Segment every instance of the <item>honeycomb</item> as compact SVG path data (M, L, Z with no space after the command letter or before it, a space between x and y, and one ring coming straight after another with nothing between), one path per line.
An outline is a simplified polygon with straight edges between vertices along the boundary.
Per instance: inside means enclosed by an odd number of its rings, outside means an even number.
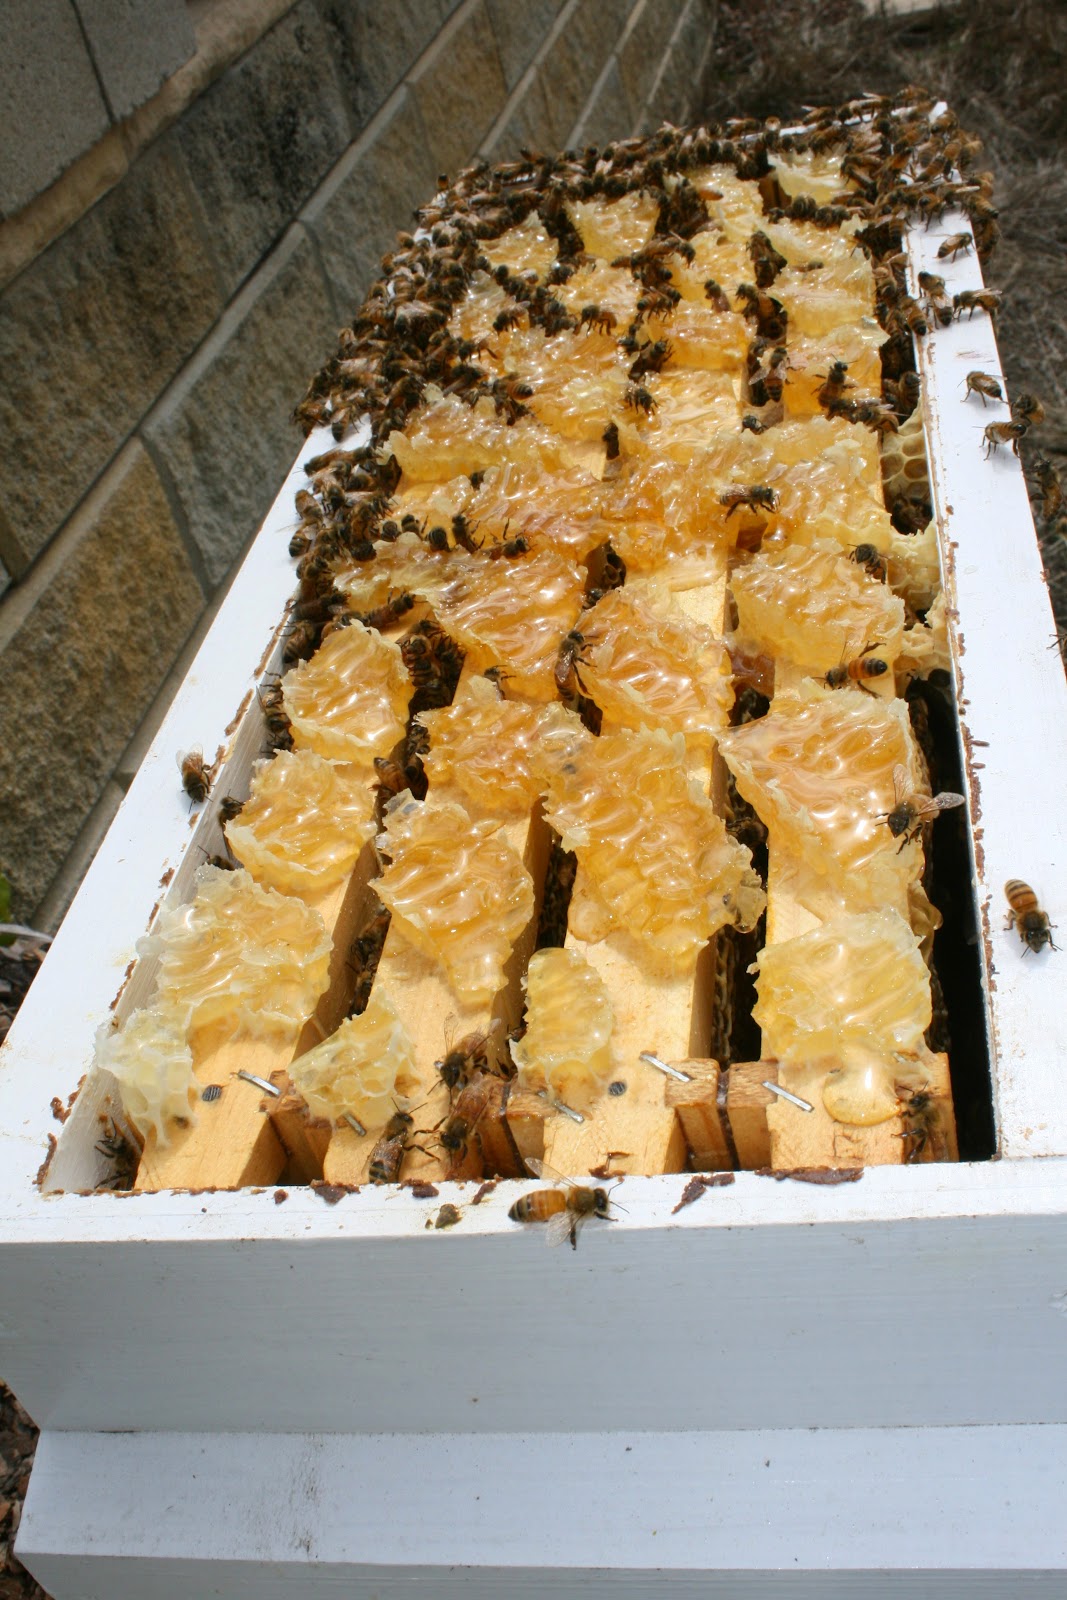
M630 254L645 245L653 232L658 212L658 203L651 194L637 193L624 196L611 204L599 200L575 201L568 204L568 212L581 237L586 252L609 262L624 254Z
M772 656L792 661L796 666L820 676L859 655L870 642L879 641L877 654L891 663L900 652L904 623L904 605L899 597L842 554L840 544L819 543L809 547L765 540L760 552L732 573L732 590L738 610L738 635Z
M526 998L526 1032L510 1049L522 1086L535 1092L543 1091L551 1102L561 1101L570 1108L586 1112L613 1075L611 1039L614 1018L610 997L603 980L580 952L565 948L547 948L533 953L524 983Z
M630 363L614 340L565 331L548 338L542 328L534 327L511 333L500 366L521 379L533 391L523 402L539 421L566 438L599 442L608 423L623 411Z
M259 763L254 771L249 795L238 818L225 824L226 837L233 852L256 881L292 895L317 895L348 876L363 848L376 832L373 793L364 770L337 766L307 749L277 753L272 760Z
M388 812L379 847L390 859L375 885L380 898L393 912L393 924L419 949L443 965L453 991L461 1000L473 1004L490 1001L504 985L503 969L514 944L533 917L535 889L518 853L496 835L497 823L473 821L457 803L422 803L403 795Z
M628 269L611 267L604 259L595 259L582 266L556 291L557 297L572 315L580 317L582 310L591 305L610 313L616 320L616 329L601 333L593 324L583 336L595 341L614 342L634 317L640 287Z
M539 216L534 211L521 223L511 228L495 239L484 241L483 252L493 266L504 264L513 272L533 271L541 279L556 261L558 247L556 241L547 231Z
M289 1075L313 1116L333 1122L350 1113L369 1131L383 1126L397 1109L405 1110L418 1086L415 1048L389 997L374 989L363 1013L342 1023L330 1037L292 1062Z
M719 747L743 797L753 806L771 833L772 843L801 859L816 881L827 880L840 906L857 912L888 904L907 912L909 885L922 864L907 852L902 853L882 818L894 806L893 767L899 764L914 772L917 759L906 706L901 700L884 701L852 691L829 691L807 680L795 691L777 694L767 716L720 734ZM812 906L818 915L825 905Z
M120 1032L106 1024L97 1031L95 1063L117 1080L124 1113L144 1140L152 1136L159 1147L169 1143L168 1123L192 1121L191 1107L197 1087L194 1075L192 1053L187 1040L186 1015L184 1008L156 1005L133 1012Z
M762 1031L762 1055L787 1063L810 1063L818 1059L840 1066L877 1057L887 1073L896 1071L923 1046L923 1035L931 1016L929 974L916 938L904 918L893 909L833 917L822 926L796 938L765 948L758 957L757 1003L753 1014Z
M356 621L328 636L310 661L299 662L282 680L283 705L291 723L294 742L327 759L370 767L375 756L387 754L403 734L411 687L398 644Z
M770 154L769 160L783 193L790 198L799 195L810 195L820 206L828 204L847 187L841 173L841 158L835 154L790 151Z
M735 898L750 864L750 852L727 835L723 821L686 769L684 740L660 730L606 733L593 742L544 740L550 769L546 816L567 850L575 850L581 871L571 904L570 927L577 936L591 943L619 929L638 942L649 966L660 972L684 970L713 933L737 917Z
M139 954L158 957L157 1006L183 1014L189 1031L215 1024L223 1024L228 1032L255 1037L293 1037L313 1011L327 984L332 943L320 916L301 901L257 884L243 868L230 872L208 865L198 871L194 898L185 905L161 910L155 931L139 943Z
M814 417L787 422L770 430L761 441L767 451L762 475L756 481L769 485L781 496L775 524L797 542L807 544L826 537L850 548L867 541L885 549L891 534L891 522L882 496L879 448L875 433L840 418Z
M922 409L921 403L901 426L896 434L888 436L882 456L882 468L886 498L890 503L902 496L916 495L922 498L929 498L929 480Z
M784 393L786 412L793 417L820 416L824 414L818 395L834 361L844 361L848 366L846 398L879 401L881 396L881 367L880 350L888 336L872 317L860 323L837 328L826 334L790 336L788 347L789 366Z
M527 815L544 784L541 742L548 730L569 725L580 727L575 716L561 705L538 705L501 699L493 685L483 677L468 677L452 706L421 713L419 720L430 733L431 747L424 764L432 785L455 783L463 792L467 803L479 814L497 817Z
M581 606L585 576L572 564L548 549L535 555L486 563L475 579L464 580L447 591L436 608L440 622L467 653L468 667L476 672L497 664L508 674L508 694L542 700L556 698L554 670L559 644L576 622Z
M515 459L524 459L551 471L580 459L567 441L547 430L530 417L521 417L510 425L497 412L493 399L484 396L472 407L452 395L445 395L433 385L426 385L423 403L410 419L406 430L391 432L383 449L401 465L406 483L443 481Z
M822 267L807 271L788 266L775 281L772 292L787 310L790 344L797 336L817 338L868 319L873 325L875 305L874 281L870 261L847 240L835 240L819 250Z
M610 527L605 523L601 509L603 491L599 474L576 464L548 475L526 464L510 463L487 471L479 489L473 492L465 511L487 546L521 534L535 553L547 547L571 563L581 561L610 537Z
M635 407L629 407L618 423L624 449L631 454L642 450L661 459L684 464L689 462L695 453L705 449L717 435L737 427L741 415L737 396L738 378L724 372L684 368L654 374L642 379L642 386L651 398L652 409L649 415Z
M632 584L610 591L583 616L580 626L586 642L579 670L587 692L603 713L604 728L663 728L672 733L681 733L690 747L709 747L715 731L725 725L733 699L729 651L710 629L694 621L672 603L668 592L660 586L642 589Z

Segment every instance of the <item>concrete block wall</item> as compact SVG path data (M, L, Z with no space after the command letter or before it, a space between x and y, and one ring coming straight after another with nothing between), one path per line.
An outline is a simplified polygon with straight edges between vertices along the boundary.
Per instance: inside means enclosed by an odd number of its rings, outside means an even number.
M713 0L272 0L257 35L245 0L220 0L242 11L233 59L195 77L196 60L177 77L203 84L186 105L153 118L152 100L125 127L149 131L105 189L0 288L0 590L0 865L13 884L16 915L52 927L60 920L217 603L300 445L290 412L374 277L379 259L437 183L478 155L505 160L527 144L546 150L603 142L694 115L711 43ZM86 35L94 38L110 107L125 106L144 65L114 52L131 0L77 0ZM16 219L20 231L0 240L3 263L73 205L50 190ZM38 227L33 205L53 207Z

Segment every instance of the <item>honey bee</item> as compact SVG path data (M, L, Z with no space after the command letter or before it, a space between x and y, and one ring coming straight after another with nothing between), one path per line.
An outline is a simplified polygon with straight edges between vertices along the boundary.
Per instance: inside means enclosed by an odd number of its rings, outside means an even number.
M583 651L586 641L585 636L577 629L572 629L560 644L554 671L556 688L562 699L571 704L586 691L578 670L579 664L585 661Z
M952 322L954 313L951 302L948 297L944 278L935 274L920 271L918 278L919 287L924 292L927 308L941 326L947 326Z
M873 544L865 543L853 548L849 558L864 569L868 574L882 582L886 582L887 574L887 565L884 557Z
M943 241L937 252L938 259L949 259L954 260L957 254L961 252L968 253L972 247L973 241L972 235L967 232L961 232L949 236Z
M197 746L186 752L179 752L176 758L181 777L183 789L194 805L202 804L207 800L214 774L214 768L205 764L202 748Z
M753 265L756 287L764 290L770 287L778 275L787 265L786 258L777 251L765 233L758 230L751 236L748 246L748 253Z
M283 664L287 667L294 666L299 660L307 660L313 655L319 641L319 629L310 621L299 621L293 626L286 639L282 654Z
M579 318L580 327L588 327L606 335L612 334L617 326L617 316L609 309L603 308L596 304L591 304L582 308Z
M498 333L509 331L519 326L526 318L525 308L521 307L505 308L499 312L495 318L493 324L494 331Z
M899 1098L902 1103L901 1115L905 1125L901 1137L907 1145L904 1161L910 1164L918 1162L937 1131L939 1120L938 1107L927 1085L919 1089L897 1083L895 1087Z
M446 1037L446 1050L444 1056L435 1063L435 1068L452 1094L461 1085L465 1086L477 1072L488 1072L490 1035L486 1032L473 1032L456 1041Z
M395 625L415 604L415 596L409 592L390 593L385 603L367 612L353 614L363 626L383 632Z
M368 1180L374 1184L393 1183L398 1180L414 1122L412 1115L408 1112L397 1109L390 1119L372 1151L368 1167Z
M728 507L726 521L742 506L752 509L764 509L773 512L778 509L780 497L775 489L761 485L747 487L736 485L720 493L718 503Z
M1052 925L1047 914L1039 906L1036 894L1030 886L1021 880L1012 879L1005 884L1005 891L1009 904L1008 918L1006 928L1016 927L1024 946L1024 955L1029 951L1036 953L1047 943L1052 949L1057 949L1051 935Z
M827 410L844 398L845 390L855 386L847 379L848 363L836 359L831 365L830 370L816 394L817 402Z
M965 380L966 388L965 398L973 393L977 393L985 407L987 397L1003 401L1004 397L1000 382L995 376L975 370L968 373Z
M619 433L617 423L611 422L606 427L602 436L602 441L606 447L606 461L613 461L619 457L620 449Z
M635 381L648 373L659 372L670 359L674 351L670 341L661 339L647 344L642 347L629 370L629 378Z
M490 392L497 414L504 416L507 425L511 426L519 419L530 414L530 408L523 403L532 396L534 391L530 384L522 380L515 373L507 373L503 377L495 379L490 386Z
M465 1158L469 1144L483 1118L494 1109L498 1115L503 1109L508 1087L497 1074L478 1069L461 1088L451 1113L445 1120L438 1135L442 1148L449 1152L454 1168Z
M1050 461L1044 457L1037 457L1034 463L1039 486L1043 495L1042 512L1044 517L1049 520L1056 515L1063 503L1063 494L1059 475Z
M480 542L475 540L474 535L477 525L472 525L463 513L455 513L452 518L452 535L456 545L474 555L481 547Z
M714 310L725 313L731 310L729 298L715 279L710 278L704 282L704 293Z
M824 675L823 682L828 689L835 690L845 686L851 682L868 694L874 693L863 680L881 676L889 670L888 664L883 660L869 656L869 652L878 647L881 641L873 641L865 646L862 652L851 660L831 669Z
M546 1223L546 1242L552 1246L559 1245L568 1239L576 1251L578 1233L591 1216L610 1221L610 1193L606 1188L578 1185L567 1179L563 1179L564 1188L538 1189L524 1195L511 1206L508 1213L509 1219L519 1223ZM536 1177L546 1176L544 1163L528 1157L525 1164Z
M1029 425L1024 420L1009 422L988 424L982 432L985 443L985 454L987 458L997 450L1000 444L1010 442L1014 453L1018 458L1019 452L1019 441L1026 434Z
M952 792L942 792L932 797L913 791L906 766L897 763L893 770L894 806L889 812L881 815L880 820L884 820L894 838L901 838L898 855L906 845L920 835L924 823L935 821L942 811L965 804L965 797Z
M955 316L960 317L965 309L969 312L969 320L976 310L985 310L994 320L1000 307L1002 298L1001 291L989 289L961 291L953 296L953 308Z
M738 284L735 294L736 299L742 303L742 314L747 319L755 319L759 336L780 342L786 337L787 313L784 305L766 291L752 284Z
M272 750L292 749L291 723L284 709L282 686L278 683L274 683L256 689Z
M1042 403L1034 395L1025 392L1020 394L1011 402L1010 409L1012 417L1015 421L1025 421L1028 426L1038 426L1043 422L1045 415L1045 409Z
M652 413L659 408L650 390L631 381L627 386L625 394L625 402L626 408L642 413L647 417L651 417Z
M504 558L512 559L529 552L530 548L529 540L522 534L506 538L488 547L484 552L487 558L492 560Z
M245 802L233 795L225 795L219 803L218 810L220 821L224 824L237 818L243 809Z

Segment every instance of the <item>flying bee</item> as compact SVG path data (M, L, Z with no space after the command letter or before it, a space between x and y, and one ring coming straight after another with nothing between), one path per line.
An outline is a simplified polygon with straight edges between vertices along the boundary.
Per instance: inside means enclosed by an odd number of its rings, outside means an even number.
M939 1120L938 1107L927 1086L918 1089L898 1083L895 1087L901 1103L901 1116L904 1123L904 1129L901 1135L907 1146L904 1159L907 1164L918 1162L926 1148L937 1132Z
M1021 393L1011 402L1010 407L1012 418L1016 421L1025 421L1028 426L1038 426L1043 422L1045 415L1045 408L1037 397L1029 393Z
M973 241L971 233L961 232L949 236L943 241L936 254L939 260L949 259L954 260L957 254L961 252L968 253L972 247Z
M865 543L853 548L849 558L864 569L869 575L882 582L886 582L887 574L887 565L884 557L873 544Z
M965 378L966 390L965 398L973 393L977 393L985 407L987 397L1003 401L1004 397L1000 382L995 376L975 370L968 373Z
M572 1249L577 1249L577 1234L591 1216L610 1221L610 1191L604 1188L578 1185L567 1179L563 1179L564 1188L538 1189L524 1195L511 1206L508 1213L509 1219L521 1223L546 1223L546 1243L554 1247L569 1239ZM542 1177L546 1175L544 1164L532 1158L526 1158L526 1165L535 1176Z
M835 690L852 683L865 692L873 695L874 691L868 688L864 680L881 676L889 670L887 661L872 657L868 654L879 646L880 641L874 641L865 646L862 652L851 660L831 669L824 675L823 682L828 689Z
M1046 943L1053 949L1057 949L1051 935L1052 924L1047 914L1040 907L1035 893L1031 887L1021 880L1012 879L1005 884L1005 891L1009 904L1007 928L1015 926L1025 947L1023 954L1031 951L1037 954Z
M596 304L589 304L581 309L579 320L580 326L589 328L606 335L612 334L617 326L617 317L610 309L604 308Z
M780 497L775 489L761 485L747 487L736 485L720 493L718 503L728 507L726 521L741 507L747 507L751 509L762 509L774 512L778 509Z
M1022 420L1003 423L989 423L982 432L985 443L985 454L987 458L997 450L1000 444L1010 442L1015 455L1019 457L1019 442L1028 430L1029 424Z
M817 392L816 399L821 406L828 408L843 398L846 390L855 386L847 379L848 363L836 359L831 365L829 372Z
M179 752L176 758L181 777L182 787L193 804L203 804L207 799L214 774L214 768L205 764L202 747L196 746L186 752Z
M989 289L961 291L953 296L953 308L955 316L960 317L965 309L969 312L969 320L976 310L985 310L994 320L1000 307L1002 299L1001 291Z
M1039 486L1043 495L1042 511L1044 518L1049 519L1054 517L1063 503L1063 494L1059 475L1050 461L1044 457L1037 457L1034 463Z
M965 797L952 792L942 792L931 797L913 790L907 768L900 763L893 768L894 807L878 819L885 821L893 837L901 839L898 855L906 845L919 836L925 823L935 821L942 811L965 804Z

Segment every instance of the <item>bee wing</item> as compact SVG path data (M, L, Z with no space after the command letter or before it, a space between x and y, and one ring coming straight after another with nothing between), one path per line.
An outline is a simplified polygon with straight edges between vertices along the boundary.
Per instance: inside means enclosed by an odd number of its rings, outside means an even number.
M531 1174L550 1183L568 1188L573 1188L577 1186L575 1181L561 1173L549 1164L537 1158L524 1158L526 1167Z
M187 750L179 750L176 754L176 762L179 772L182 771L187 760L191 758L198 761L203 761L203 750L201 745L195 745Z
M941 811L966 803L963 796L949 792L943 792L931 797L917 795L913 797L912 803L917 819L923 822L936 820Z
M583 1219L566 1210L552 1214L547 1223L545 1231L546 1243L551 1247L556 1247L570 1241L572 1232L577 1233Z
M901 806L909 796L911 785L907 769L904 765L897 763L893 770L894 807Z

